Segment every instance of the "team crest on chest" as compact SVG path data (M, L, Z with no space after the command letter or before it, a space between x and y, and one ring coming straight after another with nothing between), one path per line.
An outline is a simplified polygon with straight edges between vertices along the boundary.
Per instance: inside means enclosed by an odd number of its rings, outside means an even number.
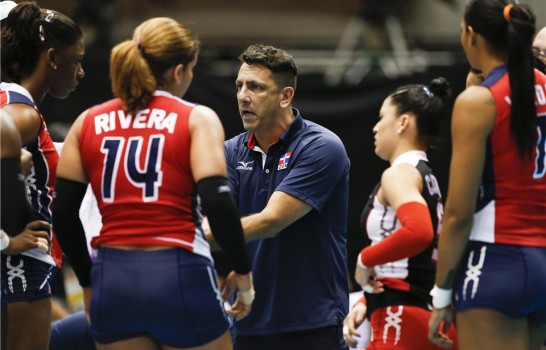
M289 163L291 155L292 152L286 152L286 153L282 155L279 159L278 166L278 170L281 170L286 169Z

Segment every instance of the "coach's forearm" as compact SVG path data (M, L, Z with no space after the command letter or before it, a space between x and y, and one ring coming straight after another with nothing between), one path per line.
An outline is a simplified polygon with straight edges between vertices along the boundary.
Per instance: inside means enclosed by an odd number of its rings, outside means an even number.
M262 212L245 217L241 219L245 240L248 243L254 241L273 237L281 231L288 226L288 225L281 221L277 220L266 212L262 211Z

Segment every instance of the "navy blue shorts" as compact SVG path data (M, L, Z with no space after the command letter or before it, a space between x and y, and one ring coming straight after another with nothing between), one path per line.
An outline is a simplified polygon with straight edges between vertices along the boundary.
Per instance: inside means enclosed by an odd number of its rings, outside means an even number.
M495 310L513 319L522 318L527 318L531 324L540 325L546 325L546 248L493 244L478 242L470 242L461 262L461 272L459 276L456 291L456 308L457 312L478 308L483 308Z
M182 348L199 346L218 338L227 330L229 325L219 290L217 277L212 261L204 257L180 248L155 251L127 251L100 247L92 268L92 297L90 313L93 335L97 343L109 343L147 335L168 346Z
M27 301L32 301L51 297L51 289L49 283L54 267L51 265L30 257L22 255L9 255L1 254L1 281L2 305L12 302Z
M51 350L72 350L76 349L81 350L95 350L96 348L91 332L91 328L86 318L85 312L83 310L72 314L62 319L51 322L51 330L49 348Z

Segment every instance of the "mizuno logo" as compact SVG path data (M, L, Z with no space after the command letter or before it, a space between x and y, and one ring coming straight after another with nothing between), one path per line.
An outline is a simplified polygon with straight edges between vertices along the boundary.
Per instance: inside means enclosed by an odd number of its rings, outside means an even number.
M249 170L249 171L253 169L253 167L248 165L254 163L254 161L246 162L240 161L237 163L242 164L236 168L238 169L236 170Z

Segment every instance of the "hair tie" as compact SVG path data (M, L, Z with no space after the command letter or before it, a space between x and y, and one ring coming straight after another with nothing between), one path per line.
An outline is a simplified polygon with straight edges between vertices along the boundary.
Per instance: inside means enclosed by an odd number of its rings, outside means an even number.
M144 55L144 49L143 44L141 39L138 39L137 43L137 47L141 54Z
M511 2L504 7L503 12L504 20L505 18L506 22L510 22L510 12L513 7L513 5Z
M46 10L46 16L45 21L47 22L51 22L52 17L53 19L54 13L52 10Z
M430 98L434 97L433 96L433 94L428 87L424 86L422 87L426 95Z

